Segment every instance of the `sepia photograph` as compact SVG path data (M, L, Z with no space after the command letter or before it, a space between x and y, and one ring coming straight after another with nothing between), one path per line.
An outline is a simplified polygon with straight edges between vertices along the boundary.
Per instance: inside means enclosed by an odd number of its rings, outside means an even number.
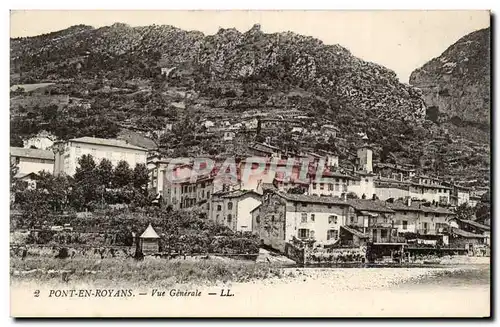
M491 12L486 10L343 11L169 10L10 10L10 192L9 241L10 313L12 317L224 317L237 318L298 317L367 318L372 317L491 318L491 123Z

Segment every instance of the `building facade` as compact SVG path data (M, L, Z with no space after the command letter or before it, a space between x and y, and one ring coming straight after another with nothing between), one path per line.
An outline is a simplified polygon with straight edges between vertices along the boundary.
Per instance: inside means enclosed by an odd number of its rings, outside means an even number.
M261 196L255 192L246 190L236 190L234 191L228 191L218 192L213 195L211 202L210 219L217 223L228 227L234 231L251 232L253 228L252 223L252 211L261 204Z
M50 173L54 173L54 166L55 160L53 152L49 150L45 150L24 148L14 147L10 147L10 157L11 163L16 165L18 169L17 174L24 176L31 173L37 173L43 171Z
M71 176L75 174L79 159L84 155L91 155L97 164L103 159L109 160L115 167L121 161L127 162L132 169L138 164L142 164L146 165L147 149L132 145L125 141L114 139L107 139L88 137L82 137L69 140L65 142L59 142L54 144L53 149L55 155L54 174L65 174Z

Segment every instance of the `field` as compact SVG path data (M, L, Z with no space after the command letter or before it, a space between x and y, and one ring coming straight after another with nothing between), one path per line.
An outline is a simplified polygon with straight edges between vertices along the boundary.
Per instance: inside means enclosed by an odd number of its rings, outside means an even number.
M208 259L195 258L167 260L147 257L141 262L134 259L107 258L100 260L93 258L58 259L43 257L28 257L23 260L19 258L11 258L11 275L13 280L52 284L74 282L91 284L101 287L105 287L120 284L125 284L137 287L145 286L168 287L179 284L208 284L220 282L245 282L251 280L281 276L281 269L266 263L256 263L252 261L235 260L223 258L212 257Z

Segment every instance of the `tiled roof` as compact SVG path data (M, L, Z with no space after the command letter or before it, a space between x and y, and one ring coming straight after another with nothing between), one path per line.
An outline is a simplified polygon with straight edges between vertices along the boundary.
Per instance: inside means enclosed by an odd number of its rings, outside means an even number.
M305 202L312 203L351 206L357 210L369 211L376 212L380 212L393 213L394 211L387 207L383 201L375 200L353 199L344 200L338 197L324 196L307 195L299 194L293 194L278 192L279 196L287 200L297 202Z
M295 202L303 202L324 204L350 205L345 201L337 197L323 196L319 196L300 194L293 194L287 193L277 192L278 195L287 200Z
M17 157L32 158L48 160L55 160L55 157L53 152L49 150L34 149L26 148L14 147L10 147L10 152L11 156Z
M370 211L374 212L378 212L395 213L392 209L387 206L385 202L377 200L355 199L350 199L346 201L357 210Z
M453 234L455 234L462 237L469 238L481 238L485 237L483 235L471 233L458 228L452 228L451 230Z
M72 142L83 143L101 145L108 146L125 148L144 151L147 151L147 149L133 145L122 140L114 139L108 139L89 137L81 137L79 138L68 140Z
M354 235L360 238L367 238L369 237L365 234L353 228L346 226L341 226L341 228L345 229L345 230Z
M432 213L449 214L453 214L454 212L442 207L430 206L426 206L421 204L417 201L413 201L411 205L412 206L408 206L403 203L396 201L397 202L387 204L390 208L396 211L408 211L425 212Z
M422 211L417 207L404 205L406 204L399 202L395 202L393 203L388 203L388 208L389 206L392 210L399 211Z
M486 230L490 230L490 226L484 225L475 221L462 219L457 219L460 220L462 222L470 225L477 228Z
M236 190L227 192L216 193L212 195L218 195L223 198L234 198L241 197L241 196L253 194L254 195L260 197L260 194L257 193L252 190Z

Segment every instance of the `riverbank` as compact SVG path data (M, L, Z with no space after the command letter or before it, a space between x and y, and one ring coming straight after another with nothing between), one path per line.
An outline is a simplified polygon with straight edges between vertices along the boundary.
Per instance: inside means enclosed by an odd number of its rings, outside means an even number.
M12 310L14 314L24 316L36 312L49 316L71 316L75 314L95 316L134 316L147 317L152 316L187 317L214 316L220 317L237 316L264 317L284 316L297 317L309 316L320 317L402 317L412 316L431 317L481 317L490 315L489 265L481 265L434 267L430 268L275 268L270 265L259 265L256 271L266 271L266 275L255 274L253 278L238 281L234 279L210 281L197 279L184 283L173 283L173 278L168 282L158 275L156 280L142 279L138 275L125 281L119 278L125 274L116 269L116 276L109 275L109 280L103 284L101 279L87 280L70 279L67 283L58 279L46 280L41 283L32 278L28 279L20 276L12 276L11 284ZM134 296L122 298L46 298L52 289L94 289L103 285L110 289L130 289ZM202 295L195 297L173 297L168 295L171 289L186 291L198 291ZM153 288L166 291L166 297L152 297ZM231 297L220 297L221 290L230 290ZM40 290L40 298L33 298L34 290ZM245 274L251 271L249 266L241 270ZM454 280L453 285L447 285L446 280ZM141 291L147 295L140 296ZM470 280L477 279L474 284Z

